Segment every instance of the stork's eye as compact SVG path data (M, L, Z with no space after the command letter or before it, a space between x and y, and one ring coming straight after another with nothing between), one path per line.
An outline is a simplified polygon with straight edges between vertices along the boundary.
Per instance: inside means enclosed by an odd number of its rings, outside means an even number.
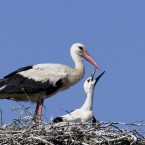
M87 81L89 84L90 80L90 79L88 79Z
M78 46L80 50L83 50L83 47L82 46Z

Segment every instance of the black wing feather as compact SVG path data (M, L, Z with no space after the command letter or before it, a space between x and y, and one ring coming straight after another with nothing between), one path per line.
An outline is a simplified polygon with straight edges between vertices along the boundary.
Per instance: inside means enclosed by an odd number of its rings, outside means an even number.
M97 123L97 121L95 117L93 115L92 123Z
M52 122L55 123L63 122L63 118L61 117L56 117L55 120L54 118Z
M59 80L54 84L50 83L50 81L49 80L45 82L37 81L35 81L35 80L24 77L22 75L18 74L14 74L10 77L6 78L2 80L0 80L0 87L1 87L5 85L7 86L3 88L5 89L1 89L0 92L1 93L28 93L28 94L41 92L45 92L47 94L45 95L50 95L57 91L63 84L62 80L61 79Z
M5 83L4 79L0 79L0 88L5 85Z
M32 66L34 65L30 65L30 66L23 67L18 69L17 70L12 72L4 77L4 79L11 77L19 72L28 70L34 67Z

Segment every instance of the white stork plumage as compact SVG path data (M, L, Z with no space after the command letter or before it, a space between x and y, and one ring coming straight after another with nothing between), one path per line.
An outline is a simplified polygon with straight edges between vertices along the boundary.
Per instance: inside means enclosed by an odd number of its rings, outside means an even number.
M85 101L81 108L77 109L72 112L68 113L67 114L60 117L56 117L52 122L54 123L65 122L82 123L86 123L87 122L92 121L92 123L95 123L99 121L97 120L96 119L93 114L93 99L94 89L96 85L96 84L101 77L105 72L105 71L100 74L96 79L92 79L94 78L95 70L94 73L87 79L86 80L84 83L84 90L87 96L87 97Z
M70 50L71 55L73 60L75 64L75 68L72 68L68 66L61 64L52 64L54 63L40 64L34 65L21 68L9 74L2 79L0 81L0 99L12 99L18 101L26 101L37 102L37 104L35 112L36 115L39 120L41 119L43 104L44 99L49 97L55 94L60 91L62 91L68 88L78 82L84 75L84 66L81 57L85 58L88 61L92 64L98 69L101 70L99 66L88 53L87 50L84 45L80 43L75 43L77 44L73 44Z

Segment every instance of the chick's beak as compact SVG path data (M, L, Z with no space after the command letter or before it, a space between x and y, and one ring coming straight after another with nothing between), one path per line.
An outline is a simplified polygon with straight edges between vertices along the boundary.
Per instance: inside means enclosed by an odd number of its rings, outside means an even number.
M96 67L95 69L91 75L91 80L93 81L94 76L96 71Z
M105 72L104 70L95 80L95 86L96 84Z

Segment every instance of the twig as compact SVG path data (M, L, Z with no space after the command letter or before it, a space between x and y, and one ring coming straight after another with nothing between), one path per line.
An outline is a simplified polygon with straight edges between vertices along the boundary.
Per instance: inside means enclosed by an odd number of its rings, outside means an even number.
M3 115L2 112L2 108L0 108L0 114L1 118L0 119L1 121L0 122L2 127L3 123L3 117L2 119Z
M55 145L55 144L70 145L106 145L125 144L129 143L131 145L139 143L144 141L145 139L145 133L144 128L145 124L144 122L140 123L135 123L113 122L101 122L100 121L99 126L95 126L95 125L89 122L85 123L69 123L71 122L54 124L52 123L53 122L49 123L43 121L39 123L33 121L33 116L31 112L29 107L25 107L24 105L20 104L19 105L19 109L15 107L15 111L21 112L18 110L22 110L19 118L15 119L12 123L3 125L0 128L0 144L34 144L34 145L38 144ZM126 127L131 127L131 129L123 129L119 126L123 126L122 125ZM1 124L3 123L1 118ZM28 115L29 116L24 116L24 115Z

